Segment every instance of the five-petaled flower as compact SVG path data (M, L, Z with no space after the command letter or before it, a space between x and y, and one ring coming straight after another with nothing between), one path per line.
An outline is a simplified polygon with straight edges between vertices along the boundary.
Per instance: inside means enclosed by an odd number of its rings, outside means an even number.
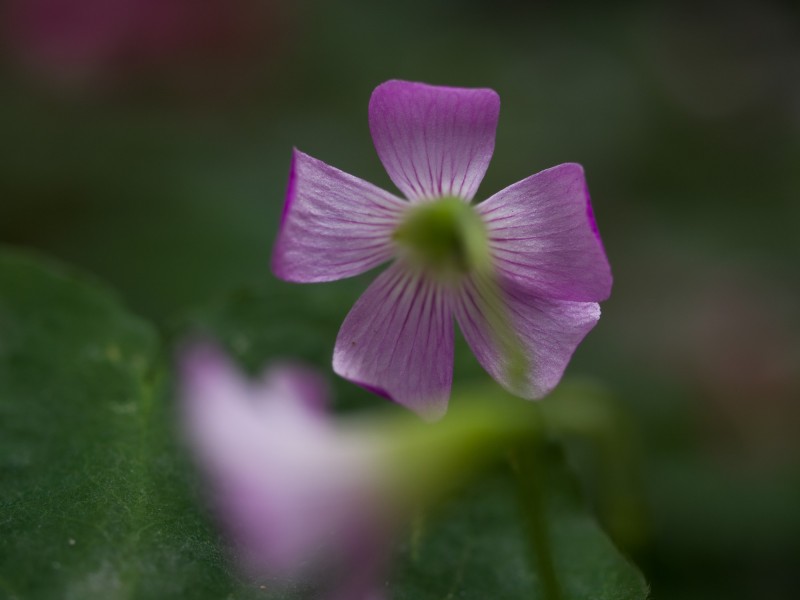
M452 382L454 343L453 316L457 320L465 338L483 367L510 392L528 399L542 398L558 383L575 348L600 318L598 302L609 297L612 277L592 211L582 166L566 163L530 176L475 205L470 204L492 158L500 101L494 90L440 87L392 80L375 88L369 104L369 124L377 152L390 177L407 199L401 198L295 150L281 224L271 263L276 276L291 282L321 282L355 276L394 258L392 265L375 280L347 315L336 341L332 366L339 375L434 420L445 412ZM516 353L525 359L521 371L515 368Z

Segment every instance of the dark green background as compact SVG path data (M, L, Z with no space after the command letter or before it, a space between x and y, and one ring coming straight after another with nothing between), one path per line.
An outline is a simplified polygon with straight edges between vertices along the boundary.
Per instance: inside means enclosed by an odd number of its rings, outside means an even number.
M632 427L639 487L618 495L644 497L644 517L618 527L618 541L643 569L657 599L794 598L800 585L796 564L800 549L800 287L800 15L788 4L752 1L698 5L669 3L557 6L551 3L410 0L391 4L352 0L345 2L275 2L256 52L238 61L207 66L208 55L135 73L101 72L84 85L68 85L28 65L9 41L0 82L0 242L36 249L94 273L119 290L129 307L171 332L182 329L186 314L236 293L242 299L290 293L269 274L269 253L280 213L292 146L388 189L393 189L373 150L365 113L370 92L379 82L393 78L496 89L503 100L495 155L479 194L480 199L536 171L569 160L585 165L595 210L616 280L601 323L577 352L568 374L593 378L609 388ZM340 320L370 278L321 286L306 295L310 318L299 344L317 347L320 368L333 340L321 339L313 319ZM461 353L462 373L473 369Z

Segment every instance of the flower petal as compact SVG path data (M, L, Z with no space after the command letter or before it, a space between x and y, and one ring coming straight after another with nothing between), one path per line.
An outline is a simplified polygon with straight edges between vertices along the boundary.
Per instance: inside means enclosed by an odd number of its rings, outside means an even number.
M587 302L604 300L609 296L612 282L610 268L594 218L582 166L575 164L562 164L529 177L497 193L476 207L487 227L496 268L501 276L512 279L537 296L550 299Z
M272 270L279 278L294 282L316 282L336 280L357 275L377 266L391 258L393 251L391 236L409 204L371 184L332 167L295 149L293 156L288 187L281 225L272 255Z
M308 569L319 557L341 555L344 548L359 542L366 532L378 527L383 514L373 507L373 491L379 470L373 441L342 432L321 412L323 384L318 375L294 366L273 366L258 382L246 380L219 350L208 345L191 347L182 360L182 396L183 420L187 438L210 484L212 502L245 572L256 577L294 578ZM361 562L355 555L347 559Z
M358 300L347 316L337 337L333 360L334 371L341 376L367 389L399 403L415 411L425 418L433 420L442 416L446 409L452 381L453 357L453 324L449 297L437 282L397 261L378 277Z
M518 336L514 342L520 344L525 357L524 370L516 377L512 357L502 350L504 345L496 336L496 329L486 314L486 307L498 305L495 299L487 298L483 288L471 279L466 279L454 304L455 314L465 338L480 363L492 377L512 393L528 399L538 399L550 392L559 382L568 363L577 346L598 321L600 314L599 304L591 302L575 302L544 300L532 295L513 281L502 282L502 299L500 308L505 310L505 317L510 320L511 330Z
M493 151L500 104L499 96L492 89L480 88L475 89L443 87L393 80L382 84L375 89L369 102L369 123L376 150L391 179L410 200L454 196L469 200L473 198L489 164Z

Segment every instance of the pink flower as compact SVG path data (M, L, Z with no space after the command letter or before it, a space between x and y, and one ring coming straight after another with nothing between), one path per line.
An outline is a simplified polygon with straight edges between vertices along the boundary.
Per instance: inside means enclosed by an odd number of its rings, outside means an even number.
M596 225L582 167L565 163L524 179L476 205L471 204L493 154L500 99L493 90L440 87L392 80L375 88L369 104L369 122L376 150L390 177L407 199L403 199L295 150L282 220L271 263L276 276L291 282L321 282L355 276L392 259L393 263L369 287L346 317L336 341L332 367L341 376L434 420L445 413L451 388L454 345L453 316L482 366L510 392L530 400L544 396L558 383L575 348L600 318L598 302L608 298L613 278ZM515 369L515 345L525 359L520 373Z
M314 582L335 600L370 600L378 598L378 581L388 552L389 502L378 499L384 481L374 438L336 426L325 414L326 389L316 374L293 366L272 367L258 380L246 380L216 348L209 346L194 346L182 358L182 417L188 441L210 485L211 499L243 570L252 578L287 584Z

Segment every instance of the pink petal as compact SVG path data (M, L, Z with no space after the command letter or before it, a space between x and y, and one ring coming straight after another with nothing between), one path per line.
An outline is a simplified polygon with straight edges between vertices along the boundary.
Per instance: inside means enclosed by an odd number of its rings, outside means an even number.
M452 379L453 357L453 325L449 297L435 280L428 278L398 261L378 277L358 300L347 316L337 337L333 360L334 371L341 376L407 407L432 420L441 417L446 410Z
M497 303L493 298L486 298L472 279L466 279L454 303L455 314L465 338L480 363L492 377L512 393L528 399L538 399L550 392L559 382L568 363L577 346L600 318L600 309L597 303L544 300L534 296L514 282L504 282L500 306L506 311L506 318L510 319L511 328L516 334L526 356L525 371L519 380L513 377L512 359L500 349L495 337L496 329L491 327L485 315L487 304Z
M319 554L330 551L331 537L337 541L337 551L366 518L375 468L372 464L373 448L362 440L349 437L338 431L319 409L325 401L322 381L317 375L296 367L274 367L257 382L245 379L220 351L212 346L195 346L184 354L182 363L183 421L188 440L211 485L212 499L243 568L254 575L293 577Z
M254 408L249 399L255 392L222 351L214 345L203 343L191 346L181 355L181 375L184 417L188 432L203 458L218 463L234 460L240 455L250 452L252 440L260 436L260 424L253 418Z
M500 104L499 96L493 90L443 87L394 80L382 84L374 90L369 103L369 123L376 150L391 179L408 198L413 200L452 196L472 200L487 168L493 152Z
M594 218L582 166L575 164L562 164L529 177L497 193L476 207L486 223L496 267L501 276L512 279L537 296L554 300L565 300L586 302L604 300L609 296L612 282L610 268Z
M377 266L391 258L393 251L391 236L409 204L369 183L334 168L295 149L293 156L285 204L280 228L272 256L272 270L279 278L294 282L316 282L336 280L357 275Z

